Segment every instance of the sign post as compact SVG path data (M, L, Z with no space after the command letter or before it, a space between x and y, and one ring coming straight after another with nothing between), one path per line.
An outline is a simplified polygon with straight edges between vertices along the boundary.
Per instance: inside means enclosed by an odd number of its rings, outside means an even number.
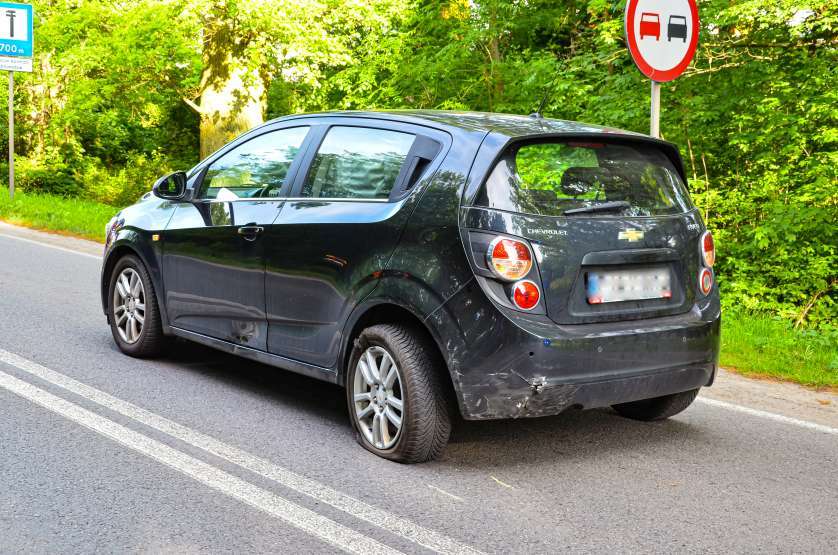
M0 69L9 71L8 100L9 154L9 198L14 199L14 72L32 72L33 44L34 35L33 30L33 10L31 5L27 4L0 2Z
M14 72L9 70L8 75L9 79L8 84L8 119L9 159L9 196L12 201L14 198L14 107L13 103L14 99Z
M699 28L698 10L695 0L628 0L625 13L625 30L628 47L632 57L639 70L651 80L651 111L650 135L660 137L660 83L674 80L683 73L693 59L698 42Z

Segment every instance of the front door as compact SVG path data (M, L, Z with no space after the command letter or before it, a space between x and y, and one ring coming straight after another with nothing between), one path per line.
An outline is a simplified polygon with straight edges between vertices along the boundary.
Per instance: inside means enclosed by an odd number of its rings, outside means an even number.
M196 186L195 201L178 206L163 236L163 273L166 303L170 324L181 329L261 350L267 349L267 322L265 314L265 231L277 217L283 206L284 187L295 170L294 162L308 133L308 127L295 127L263 133L236 144L206 166Z

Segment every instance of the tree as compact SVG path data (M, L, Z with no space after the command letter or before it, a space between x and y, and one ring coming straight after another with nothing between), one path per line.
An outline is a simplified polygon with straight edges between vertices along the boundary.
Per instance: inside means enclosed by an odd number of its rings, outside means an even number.
M268 90L273 80L277 79L318 88L325 68L350 64L352 48L359 40L365 26L381 26L402 7L399 0L356 0L352 2L332 0L210 0L194 2L189 9L199 22L201 30L202 68L201 80L197 92L198 102L185 99L200 115L200 153L203 158L242 132L263 122L266 112Z
M19 74L16 98L19 183L24 190L84 196L117 204L132 202L164 171L187 168L229 139L272 116L322 109L432 108L531 113L546 95L544 115L648 132L648 82L635 68L625 46L622 0L101 0L96 2L35 0L37 45L34 74ZM838 4L833 0L700 0L701 32L696 60L681 78L664 86L661 125L664 137L682 147L692 195L719 241L718 275L726 308L739 307L781 315L803 325L838 321L838 101Z

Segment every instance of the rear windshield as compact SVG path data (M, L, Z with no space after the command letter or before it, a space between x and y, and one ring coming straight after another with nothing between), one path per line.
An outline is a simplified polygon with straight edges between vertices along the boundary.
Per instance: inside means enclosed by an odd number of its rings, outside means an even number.
M510 149L494 168L477 200L478 205L509 211L551 216L562 216L568 210L595 208L580 212L589 216L652 216L682 213L690 209L690 201L684 185L672 162L658 149L651 145L581 142L526 143Z

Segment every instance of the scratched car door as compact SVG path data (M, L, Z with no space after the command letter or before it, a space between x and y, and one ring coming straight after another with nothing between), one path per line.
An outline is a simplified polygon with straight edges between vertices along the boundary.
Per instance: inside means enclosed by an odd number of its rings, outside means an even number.
M264 263L264 231L276 218L282 208L284 190L310 127L298 126L260 134L232 148L207 165L197 187L195 202L180 203L163 237L163 268L167 310L171 325L186 330L265 351L267 343L267 323L265 314Z

